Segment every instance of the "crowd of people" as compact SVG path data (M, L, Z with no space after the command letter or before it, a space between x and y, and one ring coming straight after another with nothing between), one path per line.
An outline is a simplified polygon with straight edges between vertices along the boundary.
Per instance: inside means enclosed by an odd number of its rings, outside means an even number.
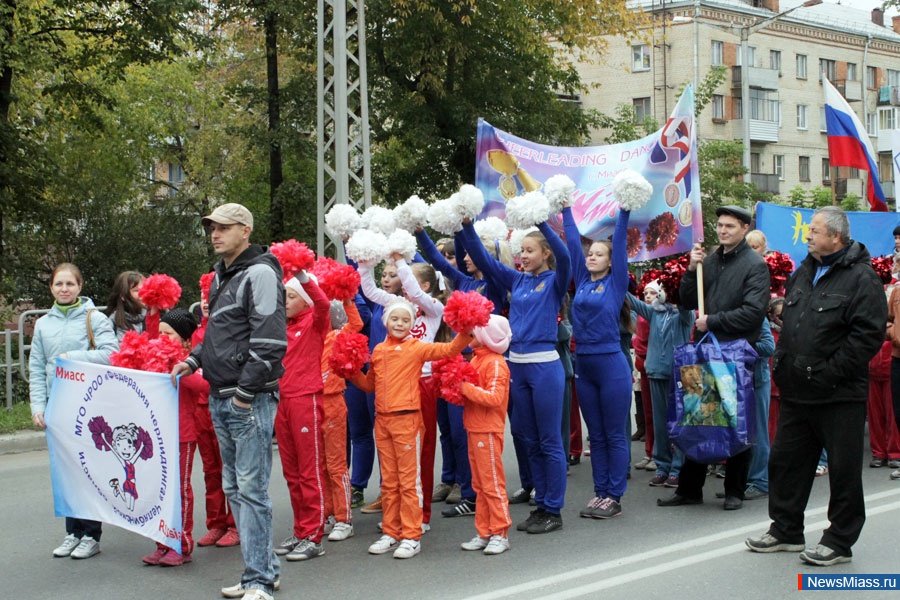
M900 334L893 336L884 288L871 267L865 247L850 239L847 218L839 209L819 209L808 232L809 253L780 296L772 298L764 235L751 229L751 212L733 205L717 209L718 246L710 254L696 244L680 283L649 281L639 287L629 275L626 244L630 210L619 210L612 242L582 239L569 207L561 208L564 241L547 220L520 238L517 248L466 218L454 237L433 242L421 226L414 231L419 250L412 262L396 251L381 266L372 261L352 262L361 279L356 299L330 300L309 271L286 273L269 249L250 242L254 216L240 204L224 204L202 220L219 261L201 289L201 316L179 308L161 311L140 302L140 273L126 272L117 277L104 317L81 292L82 276L76 265L61 263L49 277L55 305L36 325L30 360L32 419L41 428L56 357L106 364L128 330L169 337L184 347L184 359L172 369L172 381L179 384L183 536L180 554L160 544L142 562L171 567L190 562L194 545L191 470L195 448L200 450L205 484L206 532L196 545L240 546L245 567L239 583L221 590L224 597L269 600L280 585L280 558L303 562L325 554L324 538L335 543L354 536L352 508L382 513L381 536L367 550L405 560L422 552L422 536L431 528L431 503L447 502L443 517L474 516L475 536L460 546L492 556L509 551L510 504L531 503L535 508L515 529L540 535L561 529L568 468L581 462L582 419L587 428L593 489L585 491L581 518L608 519L621 516L631 474L631 405L635 397L646 454L634 467L649 471L648 485L673 489L657 506L672 507L702 503L707 473L722 466L697 463L670 442L667 424L675 348L712 331L719 341L745 339L761 357L754 370L755 437L752 444L724 461L724 510L739 510L745 500L768 498L772 525L766 534L746 540L753 552L796 551L810 564L827 565L848 561L864 520L861 480L863 436L868 405L873 467L890 465L900 479L900 435L891 398L900 398ZM815 475L827 473L832 481L831 524L816 547L804 548L803 513ZM480 293L494 304L488 323L453 335L443 317L449 290ZM338 332L365 332L371 357L366 367L344 379L329 364ZM53 556L87 559L100 552L101 523L67 517L65 538ZM269 485L275 437L293 514L292 529L283 539L274 531ZM432 362L462 354L474 369L475 378L457 383L458 401L446 400ZM508 494L502 458L508 418L521 484ZM380 495L366 504L364 492L372 475L380 478ZM440 482L433 482L436 448L441 450ZM890 295L891 321L900 302L896 287ZM827 470L819 464L827 450Z

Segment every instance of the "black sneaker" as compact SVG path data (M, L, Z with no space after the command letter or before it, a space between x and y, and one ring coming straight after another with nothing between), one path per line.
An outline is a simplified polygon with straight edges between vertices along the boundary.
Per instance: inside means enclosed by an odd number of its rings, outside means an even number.
M520 488L512 494L509 498L509 504L520 504L528 502L531 494L532 490L523 488Z
M361 488L352 485L351 502L351 508L358 508L364 506L365 504L364 490Z
M441 511L442 517L453 517L475 515L475 501L467 499L462 499L459 503Z
M532 524L536 523L544 518L545 513L542 509L538 508L531 511L527 519L523 522L518 524L516 528L519 531L527 531Z
M544 511L543 517L539 520L531 525L528 526L526 530L528 534L541 534L550 532L562 528L562 520L561 515L555 515Z

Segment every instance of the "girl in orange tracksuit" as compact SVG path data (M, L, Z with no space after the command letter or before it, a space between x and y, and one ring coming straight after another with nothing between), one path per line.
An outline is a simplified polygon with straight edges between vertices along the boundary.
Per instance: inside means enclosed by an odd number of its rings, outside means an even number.
M511 522L508 506L502 456L510 380L509 369L503 354L508 348L512 333L507 319L499 315L491 315L488 325L473 329L475 340L471 343L474 353L470 363L479 374L478 386L464 381L460 388L465 400L463 418L468 437L468 451L472 475L472 485L477 495L475 522L477 536L461 545L463 550L482 550L485 555L501 554L509 549L508 532Z
M387 338L373 349L368 374L358 373L350 380L361 389L375 394L375 438L381 466L383 519L382 524L383 536L368 548L370 554L383 554L393 549L395 558L410 558L419 553L423 518L423 497L420 456L424 429L421 407L419 379L422 367L428 361L451 357L461 352L472 340L471 335L459 334L452 343L443 344L422 342L410 335L416 316L416 308L406 299L396 298L385 306L382 318L388 332Z
M362 329L363 323L353 298L342 302L332 300L331 311L331 322L332 330L327 334L321 361L324 390L323 394L324 420L323 424L325 463L325 513L336 520L328 537L329 541L341 541L353 536L350 476L347 463L347 418L348 412L344 394L346 384L344 379L331 372L328 360L332 353L335 339L339 331L357 333Z

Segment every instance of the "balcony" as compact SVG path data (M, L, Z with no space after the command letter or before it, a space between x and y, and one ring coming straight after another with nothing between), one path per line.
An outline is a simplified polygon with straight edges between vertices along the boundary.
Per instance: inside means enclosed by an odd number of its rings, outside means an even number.
M836 88L848 102L861 101L863 98L862 86L861 81L855 80L836 80L832 82Z
M750 119L750 141L762 143L779 143L779 129L777 121L772 121L756 119ZM733 123L733 137L739 140L743 139L743 119L736 119L732 121Z
M775 195L779 195L779 187L780 181L777 174L751 173L751 182L762 192L771 193Z
M895 190L895 182L891 181L884 181L880 183L886 198L894 198L896 201Z
M779 90L779 84L780 70L756 67L749 67L749 86L753 88L769 90ZM732 89L741 89L743 68L740 66L732 66Z

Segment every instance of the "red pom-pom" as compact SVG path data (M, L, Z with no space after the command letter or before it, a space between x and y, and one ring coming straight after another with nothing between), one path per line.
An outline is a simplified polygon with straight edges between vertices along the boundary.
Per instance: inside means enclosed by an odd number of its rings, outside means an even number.
M139 334L134 331L127 331L120 345L120 350L110 356L110 363L115 366L144 371L163 373L169 373L175 364L184 360L187 356L187 352L182 345L166 336L151 339L147 332Z
M369 360L368 338L364 334L342 331L336 335L331 355L327 358L331 371L339 377L346 378L358 372Z
M456 333L470 333L475 327L487 325L494 306L492 302L477 292L463 292L457 291L452 293L446 304L444 311L444 320Z
M884 285L889 285L892 279L893 259L892 255L884 255L886 256L872 258L872 266Z
M685 271L686 271L690 261L688 253L667 261L664 265L662 269L651 268L643 273L636 295L642 299L644 288L648 283L655 280L659 282L666 294L666 301L675 305L679 304L679 297L678 292L681 280Z
M777 251L773 251L767 254L764 259L770 272L770 292L774 295L778 296L783 295L785 282L794 270L795 266L790 257L786 254ZM890 279L890 266L888 269L888 282Z
M205 274L200 277L199 284L201 295L201 300L209 300L209 294L212 282L215 276L215 271L210 272Z
M342 264L328 257L320 257L312 268L312 272L318 280L318 285L329 299L342 301L354 298L360 285L360 274L350 265Z
M160 310L167 310L176 306L181 295L182 289L178 282L173 278L164 274L154 274L144 279L143 283L139 291L139 297L146 307L151 308L156 308Z
M664 212L651 220L647 228L645 235L645 247L651 252L662 246L671 246L677 241L678 231L678 225L673 214L669 212Z
M438 379L440 386L440 397L453 404L461 406L465 403L461 390L461 386L464 381L474 384L478 384L478 375L474 367L459 354L451 358L432 361L432 376Z
M293 277L301 270L311 270L315 261L315 255L313 251L307 247L305 243L299 242L293 238L284 242L274 243L270 246L271 253L275 255L282 267L285 280L286 281Z

